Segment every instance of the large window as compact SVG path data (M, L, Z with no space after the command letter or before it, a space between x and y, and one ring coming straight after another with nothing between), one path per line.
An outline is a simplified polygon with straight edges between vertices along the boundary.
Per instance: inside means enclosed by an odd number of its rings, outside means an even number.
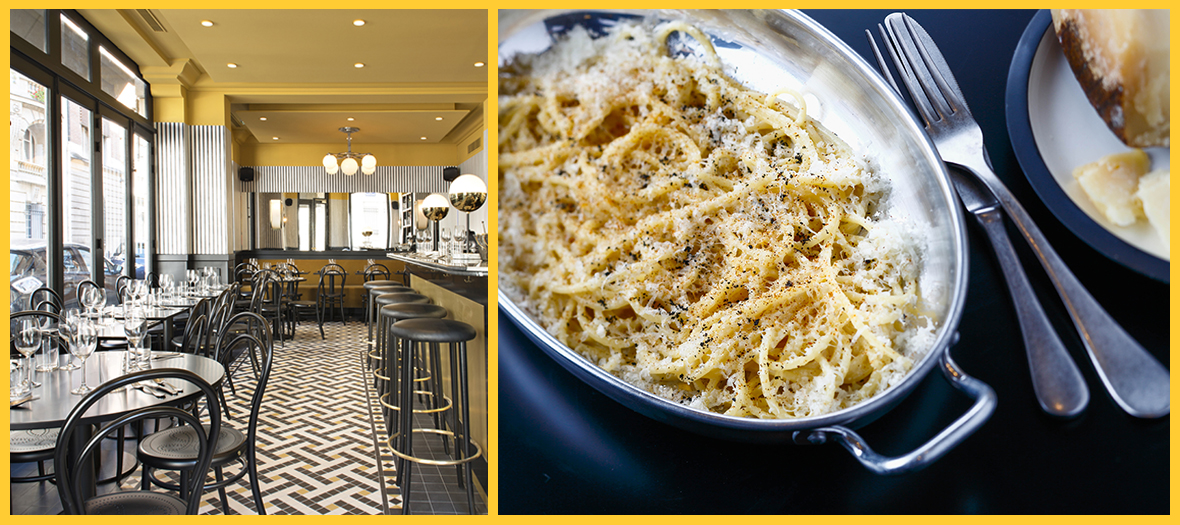
M118 275L144 276L151 268L152 192L151 177L154 133L148 87L138 72L138 66L76 11L52 9L10 10L10 263L12 308L27 308L28 294L40 286L49 286L63 294L66 304L76 304L75 289L81 280L94 280L112 292Z
M128 179L127 174L127 129L103 117L102 121L103 175L103 193L104 255L114 268L122 268L127 260L128 247L127 206Z
M151 223L150 186L149 182L151 161L149 141L137 132L134 137L133 148L132 202L133 218L134 245L133 249L135 264L133 275L136 278L144 278L148 256L151 251Z
M13 303L49 282L43 257L47 239L48 178L49 168L45 149L48 142L46 119L46 104L49 88L15 71L10 71L10 128L14 142L10 165L10 271ZM28 306L24 303L17 303L18 310Z
M94 264L90 256L95 232L91 228L94 219L92 210L95 193L93 189L91 126L93 119L92 111L66 97L61 97L62 117L62 158L61 165L63 169L64 242L66 246L82 247L86 250L81 255L86 258L83 262L84 268L93 268Z
M11 32L28 42L44 53L48 53L45 14L45 9L11 9L10 14L10 20Z
M70 69L85 79L90 80L90 69L89 35L65 15L60 15L61 25L62 63Z

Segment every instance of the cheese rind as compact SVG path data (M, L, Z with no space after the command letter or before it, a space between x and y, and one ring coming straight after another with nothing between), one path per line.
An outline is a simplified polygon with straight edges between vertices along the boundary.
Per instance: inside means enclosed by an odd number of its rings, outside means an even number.
M1057 9L1051 10L1055 30L1068 62L1091 103L1112 131L1127 145L1133 147L1170 146L1170 26L1168 10Z
M1119 226L1128 226L1144 215L1142 204L1136 196L1140 177L1149 171L1150 159L1142 150L1137 149L1106 156L1094 162L1074 168L1073 174L1090 200L1109 221Z

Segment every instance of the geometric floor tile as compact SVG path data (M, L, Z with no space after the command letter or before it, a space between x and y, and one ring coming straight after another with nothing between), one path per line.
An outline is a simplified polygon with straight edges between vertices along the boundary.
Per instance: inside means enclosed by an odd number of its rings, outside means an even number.
M275 345L274 363L260 413L257 449L261 490L268 515L376 515L401 513L401 498L394 482L393 459L384 443L385 431L379 417L372 418L376 405L365 361L367 331L363 322L350 321L346 326L334 321L323 326L327 337L323 341L314 322L302 322L294 339ZM466 491L459 486L454 467L414 467L410 508L414 514L468 514ZM13 514L55 514L61 507L52 484L12 484ZM253 385L252 373L247 363L233 375L235 394L226 393L233 419L226 423L245 430ZM256 514L252 494L245 480L227 489L231 514ZM204 494L199 514L223 514L220 499L216 490ZM435 435L414 443L416 454L442 454ZM139 471L122 481L124 488L139 487ZM476 513L487 514L486 502L476 493ZM238 470L237 465L226 468L227 476ZM35 469L35 465L22 465L23 470ZM12 475L20 475L15 464ZM134 451L134 441L127 446Z

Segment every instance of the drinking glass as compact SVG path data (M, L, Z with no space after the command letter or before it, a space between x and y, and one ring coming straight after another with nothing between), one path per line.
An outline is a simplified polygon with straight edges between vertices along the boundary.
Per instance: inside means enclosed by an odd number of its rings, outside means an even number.
M50 372L57 369L59 360L57 338L58 329L53 326L53 320L47 316L39 320L39 328L42 335L42 350L40 353L40 357L35 369L38 372Z
M66 355L72 356L72 350L69 349L76 343L77 331L82 318L78 310L74 308L70 308L65 311L64 320L60 327L61 335L67 347ZM60 369L70 371L80 368L72 359L67 359L67 364L61 366Z
M29 393L22 390L21 379L23 377L24 371L18 360L10 359L10 400L13 401L18 400Z
M86 361L96 348L97 342L97 329L94 323L88 320L84 320L78 327L77 344L72 345L71 350L77 358L81 361L81 366L82 374L80 386L70 391L76 395L84 395L94 390L86 384L86 369L85 365Z
M32 386L38 386L33 379L33 365L31 357L41 344L41 332L39 323L34 319L22 319L17 322L16 332L14 336L15 347L24 358L22 365L24 370L20 384L22 393L31 392Z
M82 303L86 309L88 315L97 317L99 313L99 310L104 302L102 295L102 291L96 288L88 287L83 293L81 299Z
M145 337L147 324L142 311L136 308L131 308L125 317L124 322L124 331L129 344L128 346L127 357L124 364L125 372L130 372L134 370L131 364L132 358L138 363L142 362L140 344Z

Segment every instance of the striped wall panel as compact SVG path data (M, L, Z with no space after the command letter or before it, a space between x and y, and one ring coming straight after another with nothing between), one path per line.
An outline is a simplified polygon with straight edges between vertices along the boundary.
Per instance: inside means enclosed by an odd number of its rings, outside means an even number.
M194 207L194 254L230 254L230 212L229 201L232 184L229 179L228 138L225 126L189 126L190 137L193 203L200 204Z
M322 166L255 166L255 181L248 183L241 183L240 188L247 192L339 192L343 193L366 192L421 192L430 193L447 191L448 183L442 179L442 166L378 166L373 176L358 174L350 177L342 174L328 175Z
M189 225L190 207L190 194L188 170L190 165L187 126L182 123L172 123L162 122L156 124L156 229L156 242L160 254L190 254L191 240Z

